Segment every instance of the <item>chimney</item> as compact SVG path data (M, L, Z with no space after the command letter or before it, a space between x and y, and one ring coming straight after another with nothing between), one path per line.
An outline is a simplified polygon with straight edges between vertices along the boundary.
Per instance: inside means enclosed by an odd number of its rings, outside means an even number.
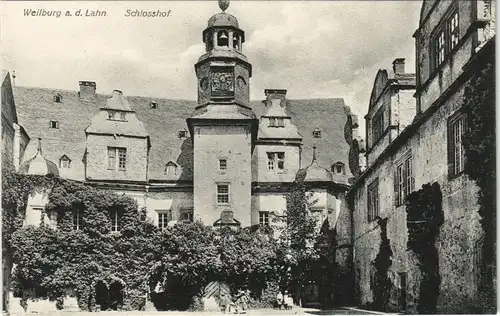
M405 58L398 58L393 61L393 70L395 74L404 74L405 72Z
M265 99L266 106L270 106L272 104L272 100L275 99L280 99L282 103L286 101L286 96L287 90L285 89L265 89L264 93L265 91L266 101Z
M87 101L95 101L96 87L96 83L92 81L80 81L79 84L80 89L79 94L79 96L80 100Z

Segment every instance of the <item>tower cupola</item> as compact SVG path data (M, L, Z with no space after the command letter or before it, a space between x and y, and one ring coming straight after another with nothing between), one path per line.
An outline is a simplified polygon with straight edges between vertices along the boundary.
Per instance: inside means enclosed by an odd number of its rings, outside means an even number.
M196 74L198 78L198 103L201 106L211 103L232 102L244 107L249 107L249 80L251 76L252 67L243 53L243 44L245 40L245 33L239 26L238 20L232 15L225 12L229 5L229 0L219 0L219 6L222 11L209 18L207 27L203 32L202 40L205 44L205 52L199 59L195 66Z

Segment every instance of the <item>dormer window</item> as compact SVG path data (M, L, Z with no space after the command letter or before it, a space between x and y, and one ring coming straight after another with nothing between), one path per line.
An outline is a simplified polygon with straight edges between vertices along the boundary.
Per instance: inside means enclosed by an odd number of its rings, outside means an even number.
M58 121L50 121L49 126L50 128L54 129L58 129L59 127Z
M187 138L187 130L183 129L181 130L179 130L178 135L178 137L182 139L183 138Z
M60 158L59 163L59 167L63 169L67 169L70 168L71 159L68 156L64 155Z
M55 96L54 94L53 101L53 102L58 103L62 103L62 96L60 94L56 94Z
M332 171L336 174L345 174L345 164L339 161L332 165Z
M165 173L167 175L176 175L177 173L177 164L171 161L166 164Z
M157 109L158 105L157 102L153 101L151 101L150 104L150 108L155 109Z
M121 121L126 121L126 112L118 111L108 111L108 120Z
M274 117L273 118L269 118L269 127L283 127L285 126L284 122L284 118Z
M218 34L218 46L223 46L228 47L229 41L229 39L226 31L219 31Z
M321 131L317 128L313 131L312 136L313 134L313 138L321 138Z

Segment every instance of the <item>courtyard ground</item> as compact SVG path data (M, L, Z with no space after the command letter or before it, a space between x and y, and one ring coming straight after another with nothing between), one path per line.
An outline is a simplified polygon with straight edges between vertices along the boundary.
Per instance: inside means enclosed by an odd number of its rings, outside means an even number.
M170 316L181 315L186 316L203 315L225 315L221 313L207 312L191 312L169 311L165 312L153 311L113 311L89 312L65 311L40 312L16 313L11 313L10 316L26 316L30 315L43 316L47 316L51 315L56 316L114 316L112 315L120 316L124 315L139 316ZM291 310L263 309L255 309L247 311L246 315L371 315L383 314L382 313L352 308L343 308L324 310L309 308L301 308L297 307Z

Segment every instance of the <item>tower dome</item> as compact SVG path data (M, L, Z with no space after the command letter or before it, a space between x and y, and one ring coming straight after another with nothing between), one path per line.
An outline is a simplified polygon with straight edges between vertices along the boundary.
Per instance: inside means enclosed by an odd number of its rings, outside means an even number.
M232 27L239 28L239 25L237 19L232 15L225 12L221 12L214 15L208 20L208 24L207 26L208 28L213 27Z
M55 175L59 175L58 168L56 164L44 158L42 154L41 142L41 138L39 138L38 148L36 155L32 158L23 162L19 168L19 172L23 174L36 175L46 175L50 174Z
M313 159L311 165L305 168L299 170L296 175L296 180L307 182L333 182L333 176L331 172L327 169L319 166L316 160L316 145L313 148Z

